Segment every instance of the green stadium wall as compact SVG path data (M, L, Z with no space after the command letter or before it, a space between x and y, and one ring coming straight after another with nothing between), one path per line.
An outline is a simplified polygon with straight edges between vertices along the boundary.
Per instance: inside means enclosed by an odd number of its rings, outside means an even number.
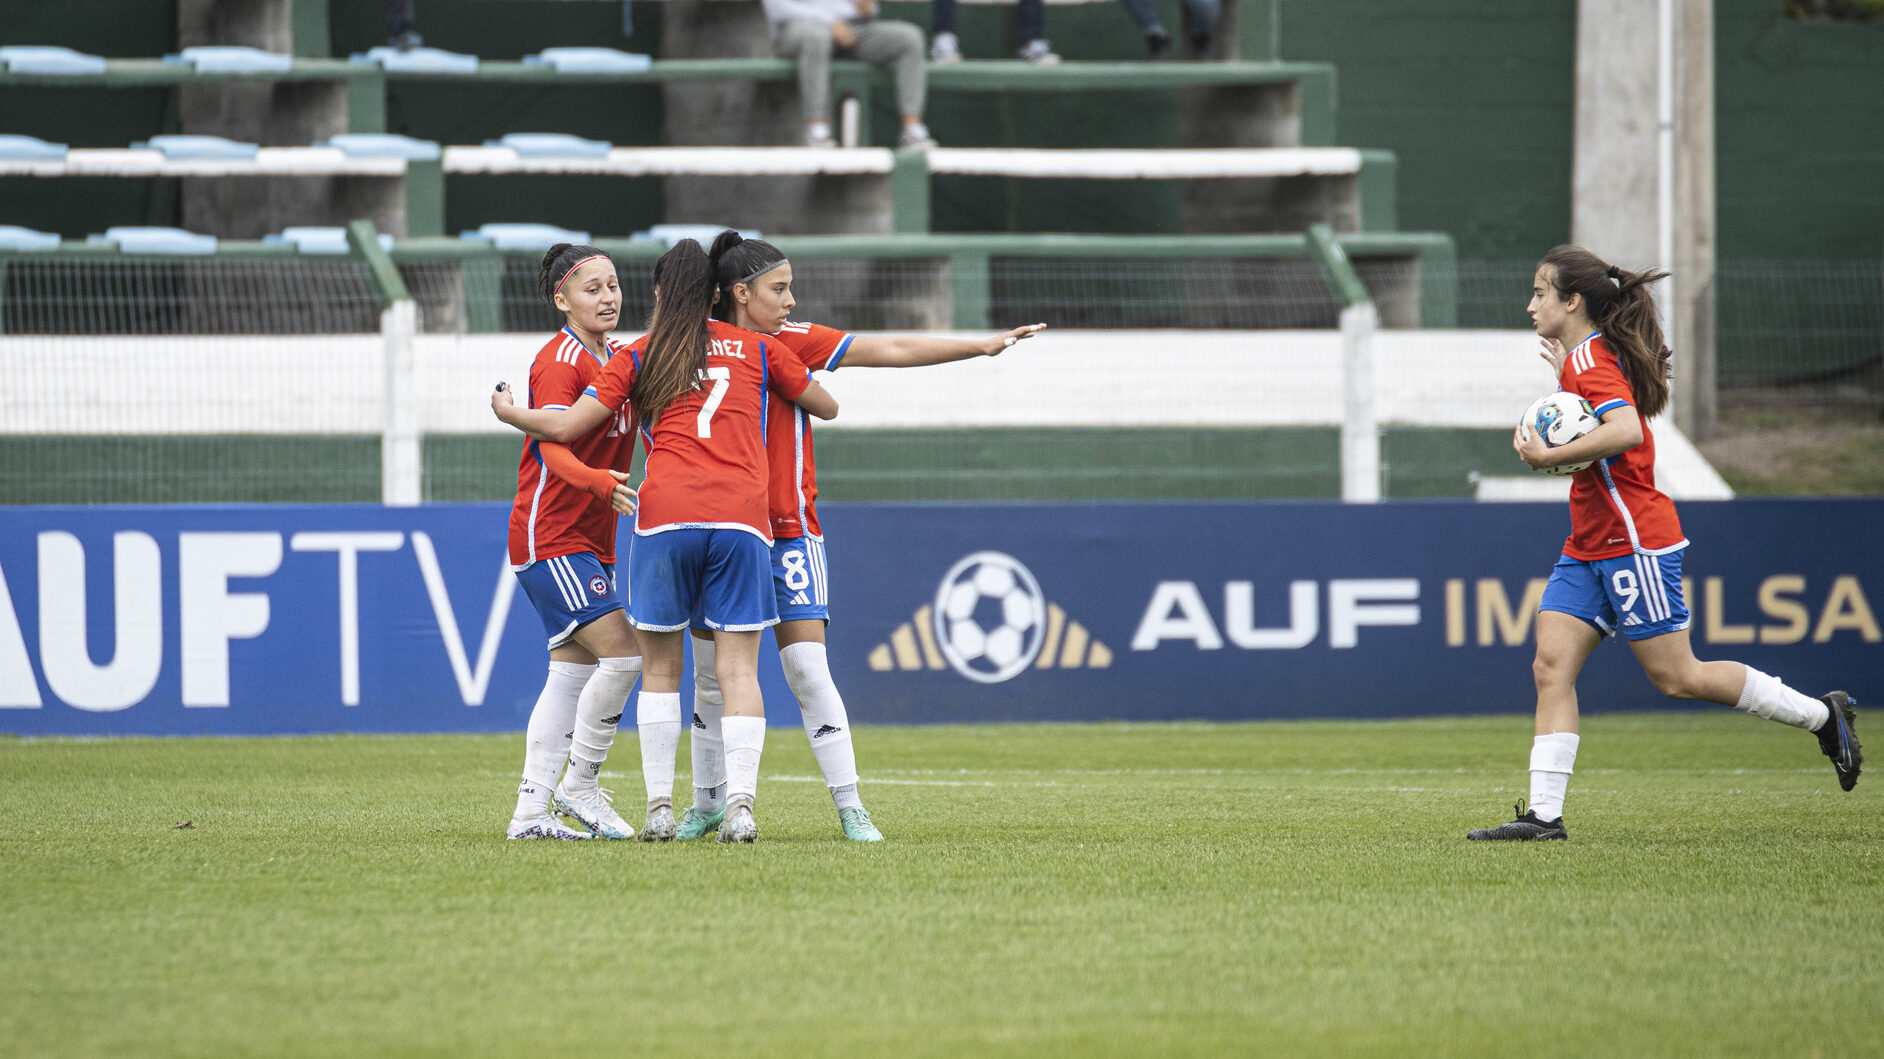
M1332 62L1339 68L1337 143L1391 149L1400 159L1398 199L1402 227L1452 233L1462 262L1521 262L1568 238L1575 10L1572 0L1514 4L1506 0L1277 0L1280 58ZM1884 231L1884 198L1873 193L1884 152L1877 130L1877 100L1884 97L1884 36L1875 25L1782 19L1779 0L1715 0L1720 260L1877 260ZM504 131L559 130L630 143L658 140L658 88L625 86L603 92L599 105L578 105L559 89L472 91L394 85L387 110L391 129L452 142L473 142ZM634 37L621 35L619 7L605 3L545 3L538 0L417 0L419 25L431 45L498 58L514 58L547 46L590 43L658 53L663 3L636 3ZM0 129L86 146L120 145L175 128L175 102L169 90L62 90L15 88L0 93ZM938 230L999 230L1024 217L1034 230L1081 229L1092 216L1119 218L1113 230L1173 230L1176 192L1086 187L1070 199L1056 187L1036 197L990 198L970 181L937 194ZM35 0L9 6L5 42L63 45L113 57L154 56L176 48L175 3L162 0ZM161 182L77 182L27 191L7 181L3 222L82 236L109 223L168 223L175 219L174 189ZM1120 100L1101 92L1057 102L996 97L996 132L1017 142L1059 144L1073 127L1093 146L1152 143L1175 128L1175 112L1165 100L1121 118ZM1117 4L1050 7L1047 27L1057 49L1072 59L1133 58L1143 52L1135 28ZM611 233L659 215L658 189L649 186L596 209L589 188L571 188L530 205L544 220ZM311 8L327 7L328 47L342 56L383 42L381 0L313 0ZM1015 43L1011 8L970 5L960 10L961 31L970 57L1008 55ZM489 190L453 187L448 229L516 216L515 189L488 182ZM988 127L985 96L938 96L932 114L938 132ZM885 14L926 24L928 4L889 3ZM1159 0L1166 25L1178 25L1177 0Z

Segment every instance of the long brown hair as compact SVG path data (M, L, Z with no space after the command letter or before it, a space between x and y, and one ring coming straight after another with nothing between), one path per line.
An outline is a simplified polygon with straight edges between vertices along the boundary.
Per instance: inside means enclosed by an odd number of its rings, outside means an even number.
M1645 419L1662 413L1668 403L1671 354L1660 326L1649 285L1670 275L1665 270L1651 269L1636 273L1608 264L1589 251L1573 245L1559 245L1546 254L1539 267L1549 266L1558 297L1566 302L1572 293L1582 295L1587 314L1620 358L1625 376L1629 381L1638 413Z
M709 347L707 322L715 288L712 265L704 249L694 239L682 239L657 260L653 276L657 299L648 338L629 398L641 422L653 425L672 401L696 388L706 363Z

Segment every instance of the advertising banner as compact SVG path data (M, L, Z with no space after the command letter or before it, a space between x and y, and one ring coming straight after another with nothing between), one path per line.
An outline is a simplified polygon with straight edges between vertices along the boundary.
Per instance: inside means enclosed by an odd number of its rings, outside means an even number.
M1314 502L832 505L825 511L832 671L857 723L1381 717L1531 711L1532 635L1537 602L1569 524L1565 505L1406 501L1367 506ZM0 731L25 734L247 734L358 731L509 731L522 729L545 674L544 632L503 558L507 504L466 504L397 509L374 506L56 507L0 509ZM1884 659L1876 602L1884 587L1884 562L1873 542L1884 499L1726 501L1683 505L1683 575L1696 654L1752 663L1811 694L1845 686L1863 700ZM1621 641L1600 645L1578 686L1585 710L1666 707ZM768 642L761 677L772 724L797 724L797 711Z

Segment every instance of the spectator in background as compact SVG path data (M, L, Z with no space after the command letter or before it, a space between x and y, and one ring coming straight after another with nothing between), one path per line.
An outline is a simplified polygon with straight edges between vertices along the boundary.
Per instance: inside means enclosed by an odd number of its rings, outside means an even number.
M901 124L898 147L924 149L936 145L922 120L926 89L926 68L921 30L911 23L874 20L877 0L763 0L776 54L797 61L805 125L804 143L811 147L835 147L830 124L830 63L833 56L851 58L892 69Z
M1044 35L1044 0L1019 0L1020 37L1023 43L1017 55L1020 59L1038 65L1056 65L1061 57L1053 52ZM931 61L945 64L959 62L962 58L958 37L955 32L955 15L957 0L933 0L932 9L933 42L930 51Z
M1183 0L1191 19L1190 36L1186 49L1186 58L1203 59L1209 56L1221 10L1221 0ZM1170 46L1170 36L1161 23L1152 5L1152 0L1120 0L1145 36L1151 59L1165 58Z
M403 51L423 46L422 39L415 27L414 0L385 0L384 6L387 25L389 45Z

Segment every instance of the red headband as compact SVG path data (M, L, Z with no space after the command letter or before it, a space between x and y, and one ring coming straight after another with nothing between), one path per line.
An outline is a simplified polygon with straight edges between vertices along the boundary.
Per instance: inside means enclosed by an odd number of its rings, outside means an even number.
M571 275L583 265L591 261L599 259L606 259L607 255L603 254L596 254L578 261L567 270L552 292L552 297L558 293Z

